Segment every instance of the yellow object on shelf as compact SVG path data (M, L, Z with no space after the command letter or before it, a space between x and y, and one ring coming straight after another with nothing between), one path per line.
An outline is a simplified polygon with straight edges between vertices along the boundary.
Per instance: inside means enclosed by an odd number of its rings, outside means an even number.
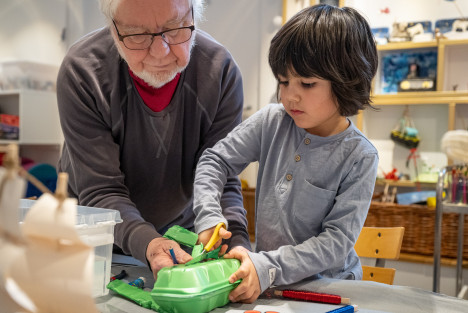
M427 200L427 206L433 208L437 207L436 206L436 197L428 197Z
M249 188L248 183L246 180L242 179L241 180L241 187L244 191L244 189L248 189Z
M436 206L436 197L428 197L427 200L427 206L430 208L435 208ZM446 195L445 190L442 194L442 198L445 198Z

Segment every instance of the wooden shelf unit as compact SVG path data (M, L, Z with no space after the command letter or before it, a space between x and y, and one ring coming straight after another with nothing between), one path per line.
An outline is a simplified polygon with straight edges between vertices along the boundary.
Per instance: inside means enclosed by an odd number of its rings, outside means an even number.
M447 105L449 110L448 117L448 130L455 130L456 104L468 104L468 91L459 92L457 91L428 91L426 92L408 92L392 94L374 94L372 99L374 105L430 105L435 104ZM357 117L357 127L362 130L363 128L364 118L362 110Z

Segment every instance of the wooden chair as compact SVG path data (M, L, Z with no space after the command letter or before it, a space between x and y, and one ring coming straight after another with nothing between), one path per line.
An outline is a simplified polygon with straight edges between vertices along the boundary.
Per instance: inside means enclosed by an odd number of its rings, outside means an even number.
M375 258L376 260L375 266L362 266L363 270L363 280L379 282L392 285L394 280L395 272L395 268L385 268L385 259L398 259L400 254L404 232L404 227L363 227L361 232L355 245L355 250L360 257Z

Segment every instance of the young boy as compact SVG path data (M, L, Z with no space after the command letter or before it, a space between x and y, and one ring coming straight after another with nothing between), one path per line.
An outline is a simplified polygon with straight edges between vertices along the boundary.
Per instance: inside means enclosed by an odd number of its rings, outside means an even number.
M303 10L290 19L272 39L269 55L269 62L274 75L278 81L278 94L282 104L272 104L262 109L233 130L229 135L203 154L197 166L194 193L195 228L205 244L217 223L226 222L220 204L223 187L228 176L238 174L251 162L259 161L256 195L256 254L240 248L235 248L225 256L242 261L241 268L230 277L231 283L242 278L242 282L230 295L230 301L253 302L263 291L272 285L290 284L305 279L328 277L343 279L360 279L362 275L361 263L354 250L354 246L365 220L374 188L378 162L377 151L347 117L357 114L358 110L371 106L370 96L371 82L377 70L377 52L373 36L366 20L355 9L318 5ZM227 239L230 233L224 230L220 235Z

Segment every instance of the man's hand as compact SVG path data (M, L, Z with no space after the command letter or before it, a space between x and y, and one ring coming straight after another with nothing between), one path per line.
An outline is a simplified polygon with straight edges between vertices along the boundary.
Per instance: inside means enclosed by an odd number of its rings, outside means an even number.
M146 252L146 257L151 267L155 280L157 279L157 275L158 271L164 267L174 266L174 264L169 250L172 248L175 254L176 258L179 263L185 263L191 260L192 258L190 255L180 248L179 244L174 241L168 239L163 237L159 237L152 240L148 245Z
M248 250L242 247L234 247L229 253L224 256L224 258L235 258L241 261L241 265L237 271L230 276L229 281L231 284L242 278L242 282L229 294L229 300L232 302L236 302L253 303L257 299L261 292L260 284L258 276L255 267L247 253Z
M204 248L211 238L216 227L216 226L201 232L198 237L198 243L203 243ZM218 248L222 241L222 239L227 239L231 238L232 234L232 233L226 230L225 228L221 227L219 230L220 241L219 239L212 248L214 249ZM228 248L228 246L224 244L219 253L219 255L223 255L226 251Z

